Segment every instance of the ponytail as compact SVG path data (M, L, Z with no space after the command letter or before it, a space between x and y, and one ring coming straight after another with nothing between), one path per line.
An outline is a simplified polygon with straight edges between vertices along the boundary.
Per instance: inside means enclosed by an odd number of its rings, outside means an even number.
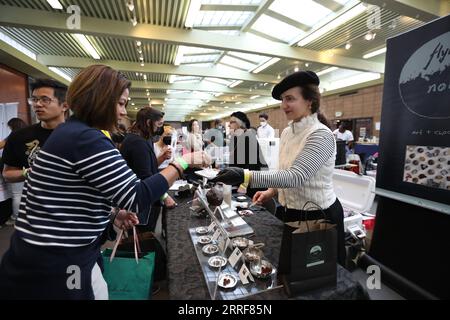
M310 85L302 86L300 92L301 90L302 97L306 100L312 101L311 102L311 110L312 114L317 113L318 119L320 122L326 126L331 129L331 126L328 120L324 114L320 112L320 105L321 95L318 86L313 84L308 84Z

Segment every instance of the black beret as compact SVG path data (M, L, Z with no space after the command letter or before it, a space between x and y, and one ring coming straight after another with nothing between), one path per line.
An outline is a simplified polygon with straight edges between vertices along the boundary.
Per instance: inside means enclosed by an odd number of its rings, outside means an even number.
M272 97L277 100L281 100L281 94L290 89L294 87L298 86L302 87L311 84L319 86L320 81L317 74L312 71L298 71L286 77L272 89Z
M237 118L243 122L246 126L247 129L249 129L251 125L249 120L246 114L240 111L238 111L233 113L229 116Z

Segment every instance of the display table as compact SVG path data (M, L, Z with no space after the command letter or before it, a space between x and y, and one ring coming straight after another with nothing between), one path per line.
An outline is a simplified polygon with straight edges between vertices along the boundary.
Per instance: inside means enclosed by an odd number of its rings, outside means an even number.
M361 161L364 165L366 159L370 156L378 152L379 148L378 144L368 143L355 143L354 152L356 154L360 155Z
M205 225L207 222L203 219L191 215L189 208L188 198L180 199L174 198L178 203L178 207L167 211L166 223L168 283L170 299L185 300L207 300L211 299L202 270L197 258L195 250L188 231L191 228ZM252 215L244 218L249 225L255 230L255 235L250 238L255 242L262 242L266 244L263 250L266 256L277 268L283 228L283 223L267 211L261 210ZM337 265L337 286L309 292L295 299L367 299L368 295L360 284L352 278L351 274L345 269ZM288 299L282 287L266 292L248 297L248 299Z

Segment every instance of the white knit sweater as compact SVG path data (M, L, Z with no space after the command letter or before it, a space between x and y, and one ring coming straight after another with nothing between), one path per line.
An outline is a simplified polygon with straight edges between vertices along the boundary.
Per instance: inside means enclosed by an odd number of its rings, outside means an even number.
M302 210L307 201L312 201L324 209L328 208L335 202L336 198L333 187L332 178L335 160L335 139L330 129L321 123L317 118L317 114L313 114L297 122L290 122L281 135L280 145L279 170L271 171L252 172L251 186L256 188L261 187L267 187L278 188L279 200L282 205L288 208Z

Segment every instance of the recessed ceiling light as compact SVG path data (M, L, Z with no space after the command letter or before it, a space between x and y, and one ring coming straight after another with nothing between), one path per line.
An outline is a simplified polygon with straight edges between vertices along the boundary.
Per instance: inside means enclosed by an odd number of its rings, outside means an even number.
M377 50L370 52L364 55L363 56L364 59L368 59L384 53L385 53L387 49L388 48L385 47L381 48Z
M63 8L61 4L58 0L47 0L47 1L53 9L62 10Z
M348 50L351 48L352 45L349 41L347 44L346 42L345 49Z
M374 39L375 39L376 33L370 31L364 36L365 40L370 41Z
M83 47L93 58L98 60L100 57L98 53L86 37L85 35L81 34L74 34L74 35Z
M137 41L136 43L138 47L141 46L142 42L141 44L141 41Z
M127 6L130 11L133 11L135 7L134 6L134 1L132 0L128 0L127 2Z

